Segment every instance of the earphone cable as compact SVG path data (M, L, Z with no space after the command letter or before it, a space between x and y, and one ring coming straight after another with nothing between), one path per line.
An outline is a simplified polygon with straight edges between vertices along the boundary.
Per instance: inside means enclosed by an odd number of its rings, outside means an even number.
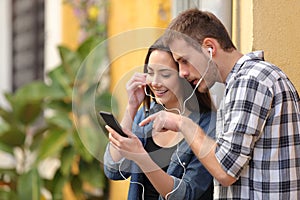
M145 189L143 184L139 182L133 181L132 181L128 179L122 174L121 169L121 164L124 162L121 162L119 166L119 169L118 169L121 176L124 180L129 181L129 183L136 184L140 185L142 188L142 200L144 200L144 195Z

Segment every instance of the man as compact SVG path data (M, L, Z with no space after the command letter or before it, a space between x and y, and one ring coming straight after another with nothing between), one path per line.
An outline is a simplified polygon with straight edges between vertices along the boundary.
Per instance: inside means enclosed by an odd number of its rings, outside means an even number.
M214 199L300 199L300 102L298 93L286 75L276 66L264 61L263 52L259 51L243 55L236 50L224 26L212 13L191 9L182 13L172 21L165 34L166 42L171 48L174 58L179 64L179 73L181 77L185 78L201 92L205 92L218 81L226 85L223 100L218 111L217 128L216 132L217 136L216 141L206 137L204 131L190 120L184 117L162 111L142 121L141 126L153 120L153 129L160 130L168 129L175 131L181 131L200 161L215 178Z

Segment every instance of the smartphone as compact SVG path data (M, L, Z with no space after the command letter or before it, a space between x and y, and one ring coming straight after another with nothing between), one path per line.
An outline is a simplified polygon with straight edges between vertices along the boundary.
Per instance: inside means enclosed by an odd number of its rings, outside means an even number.
M101 112L99 113L107 125L108 125L122 136L124 137L128 137L122 130L121 126L120 125L116 119L113 115L114 114L107 112L103 111L99 111Z

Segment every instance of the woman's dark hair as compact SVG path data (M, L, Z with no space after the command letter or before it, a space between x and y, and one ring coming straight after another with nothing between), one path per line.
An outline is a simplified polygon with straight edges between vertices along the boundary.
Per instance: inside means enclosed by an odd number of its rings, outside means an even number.
M185 105L188 110L194 111L207 112L215 109L213 104L209 93L201 93L197 90L196 90L193 96L187 101ZM153 45L150 46L146 55L144 65L144 70L143 68L144 73L148 73L148 65L150 56L153 51L158 50L163 51L169 53L172 58L173 58L172 52L171 51L168 46L164 45L163 39L159 37L159 39L155 41ZM184 78L180 78L180 83L178 84L182 84L183 94L183 100L187 99L192 93L193 89L194 89L192 85L186 80ZM150 110L150 106L152 98L146 95L143 101L144 109L145 112ZM146 92L152 96L155 96L148 85L146 87ZM174 60L174 63L175 61L177 67L177 71L179 71L179 67L178 63ZM155 98L152 100L156 102Z

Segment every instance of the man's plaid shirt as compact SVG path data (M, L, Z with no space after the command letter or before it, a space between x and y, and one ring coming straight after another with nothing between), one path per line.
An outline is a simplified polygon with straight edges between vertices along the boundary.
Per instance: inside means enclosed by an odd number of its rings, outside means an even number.
M263 55L263 51L256 51L243 56L236 64L227 78L224 97L218 112L217 127L217 145L216 156L224 170L230 175L238 179L234 184L228 187L223 187L215 179L215 199L274 199L300 199L300 103L299 96L293 85L284 73L277 67L264 61Z

